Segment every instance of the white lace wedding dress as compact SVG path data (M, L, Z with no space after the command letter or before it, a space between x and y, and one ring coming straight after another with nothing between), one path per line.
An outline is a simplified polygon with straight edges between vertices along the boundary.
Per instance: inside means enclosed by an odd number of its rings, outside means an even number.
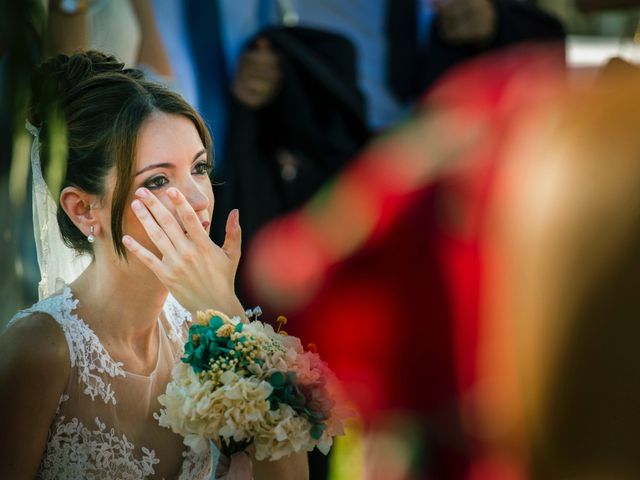
M163 393L170 377L173 364L179 359L188 328L189 315L170 295L165 304L158 328L159 344L157 365L151 375L145 376L127 372L124 365L113 360L96 335L86 323L74 313L78 300L74 299L67 285L62 292L39 302L30 308L20 312L11 320L9 327L31 313L40 312L50 315L60 326L67 340L71 363L71 371L65 391L60 400L56 416L50 427L47 443L37 475L38 479L107 479L130 480L172 478L195 480L209 479L212 467L211 452L197 455L189 448L183 446L181 437L158 425L153 415L161 409L156 397Z

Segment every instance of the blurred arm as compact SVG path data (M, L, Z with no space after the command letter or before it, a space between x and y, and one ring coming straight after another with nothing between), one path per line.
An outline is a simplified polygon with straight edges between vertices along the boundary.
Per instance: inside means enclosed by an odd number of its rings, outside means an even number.
M172 78L173 74L168 56L164 48L163 43L158 30L152 5L150 0L133 0L132 4L142 31L142 38L138 60L138 64L142 64L150 66L156 73L164 77Z
M49 35L49 55L61 53L68 55L77 51L88 48L89 44L89 35L86 11L86 2L78 2L78 6L75 12L70 12L66 13L59 7L60 1L54 0L49 1L49 13L47 21L47 28Z

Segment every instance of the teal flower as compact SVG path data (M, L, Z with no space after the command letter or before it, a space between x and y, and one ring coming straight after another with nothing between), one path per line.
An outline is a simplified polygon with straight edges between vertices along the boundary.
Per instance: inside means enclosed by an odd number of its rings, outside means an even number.
M298 385L296 373L291 370L285 374L278 372L273 373L267 380L273 388L273 393L269 396L270 408L276 410L281 403L288 405L299 415L306 417L312 425L310 432L311 437L316 440L320 439L326 427L324 421L328 419L328 413L318 409L319 405L313 401L313 390L306 392Z
M208 325L203 325L197 324L190 327L188 335L188 340L185 345L185 356L180 360L190 365L197 374L211 369L211 362L221 357L229 357L232 350L234 350L235 344L229 337L219 337L217 334L218 330L225 324L221 317L214 315L209 321ZM234 330L236 332L242 332L241 323L239 329L237 325Z

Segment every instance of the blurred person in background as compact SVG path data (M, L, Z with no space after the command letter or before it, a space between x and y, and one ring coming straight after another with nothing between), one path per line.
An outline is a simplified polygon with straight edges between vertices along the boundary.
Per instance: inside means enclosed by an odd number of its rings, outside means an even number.
M221 218L234 207L243 210L246 243L250 243L254 235L266 222L302 205L324 184L344 168L365 143L370 133L380 132L406 118L416 99L452 66L487 52L523 41L561 41L564 36L563 28L556 20L532 6L513 0L484 0L340 2L281 1L263 0L242 4L220 1L211 7L219 24L218 46L230 84L210 83L231 92L227 109L218 111L215 121L225 133L222 165L216 177L224 183L219 192ZM213 238L219 241L224 234L222 221L214 221ZM210 77L220 73L209 70Z
M50 37L49 54L59 53L70 54L80 51L91 49L110 53L123 61L127 66L140 68L149 76L157 81L171 81L173 74L170 61L164 46L157 24L152 0L127 0L121 1L99 0L81 0L75 1L49 0L48 7L47 27Z

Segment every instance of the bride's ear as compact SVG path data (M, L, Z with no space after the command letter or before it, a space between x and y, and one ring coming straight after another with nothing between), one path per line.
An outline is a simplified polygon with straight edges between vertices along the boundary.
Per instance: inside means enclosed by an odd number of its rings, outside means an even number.
M87 237L91 234L98 237L100 229L99 219L97 217L91 206L96 200L95 196L91 195L76 187L70 186L64 188L60 195L60 205L67 215L80 231ZM93 232L90 228L93 227Z

